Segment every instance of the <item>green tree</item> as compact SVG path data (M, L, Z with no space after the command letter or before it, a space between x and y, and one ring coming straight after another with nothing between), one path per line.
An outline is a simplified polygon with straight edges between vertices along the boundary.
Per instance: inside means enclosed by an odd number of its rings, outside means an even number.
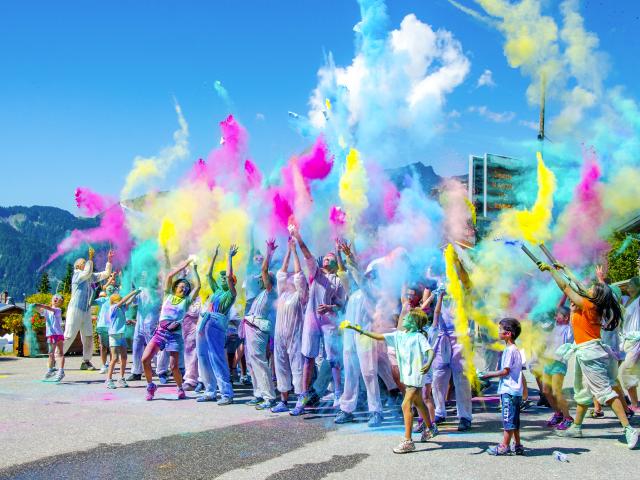
M70 294L71 292L72 281L73 271L73 265L69 263L67 265L66 274L64 279L62 283L62 293L65 293Z
M636 261L640 255L640 243L635 236L628 235L624 233L616 233L610 240L611 250L608 257L609 264L608 275L612 283L615 282L626 280L634 276L638 275L638 269Z
M45 270L41 276L38 288L38 292L41 293L49 293L50 291L50 283L49 279L48 274Z

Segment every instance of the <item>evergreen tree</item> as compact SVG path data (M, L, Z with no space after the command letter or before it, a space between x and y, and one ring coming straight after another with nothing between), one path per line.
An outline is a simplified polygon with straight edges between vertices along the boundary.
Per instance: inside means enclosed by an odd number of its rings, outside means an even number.
M68 263L65 277L62 283L62 293L70 294L71 292L72 281L73 271L73 265Z
M38 288L38 292L41 293L49 293L50 291L50 284L48 276L48 272L44 271L41 276Z

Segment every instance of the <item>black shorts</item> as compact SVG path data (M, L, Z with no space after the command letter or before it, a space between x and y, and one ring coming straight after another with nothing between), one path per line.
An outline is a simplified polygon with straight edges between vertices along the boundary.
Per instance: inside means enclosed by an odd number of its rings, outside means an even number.
M503 429L507 431L516 430L520 430L520 407L522 400L522 396L514 396L506 393L501 395L501 405L502 411Z

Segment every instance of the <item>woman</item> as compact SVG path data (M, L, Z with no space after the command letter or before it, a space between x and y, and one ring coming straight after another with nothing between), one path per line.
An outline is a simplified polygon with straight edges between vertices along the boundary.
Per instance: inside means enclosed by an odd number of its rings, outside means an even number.
M630 426L623 403L613 388L616 382L615 377L617 361L604 347L601 338L601 328L607 331L615 329L621 318L621 309L610 287L604 283L596 283L586 291L571 272L564 265L556 264L552 266L541 262L538 267L542 271L549 271L556 283L572 303L573 313L571 321L573 329L575 344L563 347L565 359L572 351L576 354L574 392L574 397L577 404L574 423L568 430L556 432L561 436L582 437L582 424L589 405L594 397L601 403L610 406L618 418L624 430L627 444L630 449L634 448L638 441L638 432Z
M216 401L216 390L220 389L221 397L217 405L227 405L233 403L234 392L230 379L229 367L227 362L225 346L226 336L229 320L229 312L236 299L236 283L233 271L233 258L237 253L238 249L236 245L231 245L228 252L226 272L220 272L220 280L219 284L213 279L213 270L219 251L219 245L216 249L206 276L212 292L201 313L201 318L197 328L198 334L196 339L198 356L199 371L205 385L205 390L202 396L198 398L198 402Z
M146 400L151 401L158 387L152 381L152 373L151 360L159 350L166 350L170 356L170 367L177 385L177 393L178 399L184 399L186 395L182 387L182 377L179 367L179 356L183 348L182 323L190 305L197 296L201 286L197 268L192 259L188 259L168 274L165 280L165 295L161 309L158 326L151 340L145 349L142 360L145 375L147 382L147 389ZM174 281L174 277L191 264L196 286L192 289L190 282L185 278L180 278Z

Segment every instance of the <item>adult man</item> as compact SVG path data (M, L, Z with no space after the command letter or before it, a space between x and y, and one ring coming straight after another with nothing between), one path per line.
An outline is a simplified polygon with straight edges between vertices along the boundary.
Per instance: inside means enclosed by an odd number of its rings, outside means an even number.
M83 348L83 362L80 370L97 370L91 363L93 352L93 328L90 309L93 293L93 284L106 279L111 275L113 252L109 249L105 271L98 273L93 272L93 260L95 253L94 249L89 247L88 260L79 257L74 264L74 272L72 278L71 298L67 308L64 337L64 352L66 353L80 331Z

